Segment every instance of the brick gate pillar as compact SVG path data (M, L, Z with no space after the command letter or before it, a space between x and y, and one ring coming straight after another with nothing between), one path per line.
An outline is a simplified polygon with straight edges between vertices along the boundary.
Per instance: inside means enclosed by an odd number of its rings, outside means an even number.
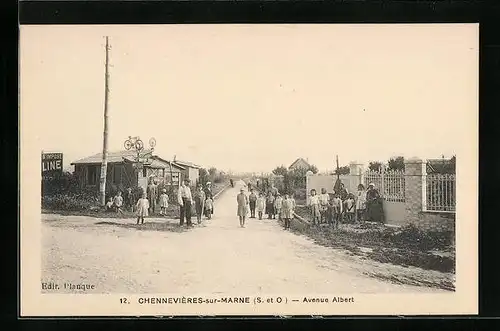
M425 180L426 174L426 163L422 160L418 158L413 158L405 161L405 219L406 223L415 222L419 220L419 213L425 210L426 190Z

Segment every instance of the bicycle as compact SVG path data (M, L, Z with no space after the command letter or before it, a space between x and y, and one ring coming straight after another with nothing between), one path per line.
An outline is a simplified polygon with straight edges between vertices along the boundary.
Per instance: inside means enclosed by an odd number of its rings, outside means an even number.
M142 140L137 136L135 137L129 136L127 140L124 142L124 146L126 150L130 150L133 146L136 150L140 151L144 148L144 144Z

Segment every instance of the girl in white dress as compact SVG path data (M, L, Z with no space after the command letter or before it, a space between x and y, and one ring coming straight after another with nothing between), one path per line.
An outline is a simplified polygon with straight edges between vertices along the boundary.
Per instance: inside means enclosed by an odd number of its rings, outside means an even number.
M321 219L320 208L320 201L315 189L311 189L310 194L310 198L309 205L311 209L312 218L313 222L312 221L313 225L319 225L320 219Z
M256 207L258 215L259 220L262 220L263 214L265 210L266 204L266 200L261 192L260 194L259 192L259 196L256 203Z
M166 215L166 213L168 206L168 196L166 193L166 189L164 189L163 188L162 193L159 198L160 208L160 215Z
M146 192L143 192L142 197L138 201L136 205L137 215L137 223L138 225L140 220L142 225L144 222L144 217L147 217L148 215L149 203Z
M356 212L356 216L357 222L360 222L365 220L366 203L366 192L364 186L361 184L359 184L358 187L356 199L356 207L355 205Z

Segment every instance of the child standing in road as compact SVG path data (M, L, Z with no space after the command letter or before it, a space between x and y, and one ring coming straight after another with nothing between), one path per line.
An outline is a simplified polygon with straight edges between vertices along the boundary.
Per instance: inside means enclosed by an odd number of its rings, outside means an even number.
M144 224L144 217L148 216L149 205L149 201L147 198L147 196L146 192L143 192L142 196L138 201L136 205L137 215L137 223L138 225L141 220L141 224Z
M364 186L365 185L359 184L358 187L356 203L355 210L356 208L356 214L357 222L360 222L365 220L366 200L366 192Z
M292 192L291 194L290 192L289 197L289 198L292 202L292 210L291 219L295 218L294 217L294 213L296 206L296 201Z
M345 202L345 211L346 219L347 223L353 223L355 214L355 202L353 194L349 193L348 197Z
M206 200L205 201L205 216L210 220L212 216L213 210L213 201L211 197L212 196L208 196Z
M282 207L283 199L279 193L278 193L274 203L275 219L277 215L278 220L280 220L282 219L282 215L281 211Z
M123 199L121 191L118 191L116 196L114 197L113 202L114 207L116 212L123 214L123 212L121 209L123 205Z
M110 197L108 202L106 204L106 211L113 211L114 202L113 197Z
M332 200L333 202L333 209L335 222L337 225L341 223L342 217L342 201L340 198L340 194L337 193Z
M275 215L274 208L274 197L271 191L269 191L268 196L266 200L266 209L265 209L267 216L268 214L268 219L274 218L274 213Z
M310 194L311 194L309 203L311 210L313 225L319 225L321 215L320 212L320 201L315 189L311 189Z
M319 195L320 205L320 211L321 217L320 222L322 223L326 223L326 212L328 207L328 203L330 199L330 197L325 188L322 188L321 190L321 194Z
M126 204L126 208L132 212L134 211L134 207L135 201L134 194L131 187L129 187L125 195Z
M163 188L162 193L159 198L160 208L160 215L166 215L167 210L168 206L168 196L166 193L166 189L164 189Z
M333 199L330 199L327 208L326 215L326 219L328 224L333 226L334 229L338 228L338 223L336 222L335 211L335 205Z
M262 193L259 193L259 196L256 203L256 207L258 215L259 220L262 220L263 214L265 210L266 202L266 201Z
M293 200L289 198L290 197L286 194L284 199L282 203L282 216L284 220L284 228L285 230L290 229L290 225L294 207Z

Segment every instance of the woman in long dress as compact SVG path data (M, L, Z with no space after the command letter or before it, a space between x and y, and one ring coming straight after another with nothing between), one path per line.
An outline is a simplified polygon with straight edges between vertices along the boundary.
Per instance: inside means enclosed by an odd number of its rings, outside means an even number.
M367 217L369 221L376 222L383 222L384 218L383 209L382 198L380 194L373 183L370 183L367 190L366 195Z
M237 215L239 218L241 228L242 227L244 227L245 221L246 216L248 211L248 206L249 202L248 198L245 194L243 189L241 189L240 192L237 197Z

